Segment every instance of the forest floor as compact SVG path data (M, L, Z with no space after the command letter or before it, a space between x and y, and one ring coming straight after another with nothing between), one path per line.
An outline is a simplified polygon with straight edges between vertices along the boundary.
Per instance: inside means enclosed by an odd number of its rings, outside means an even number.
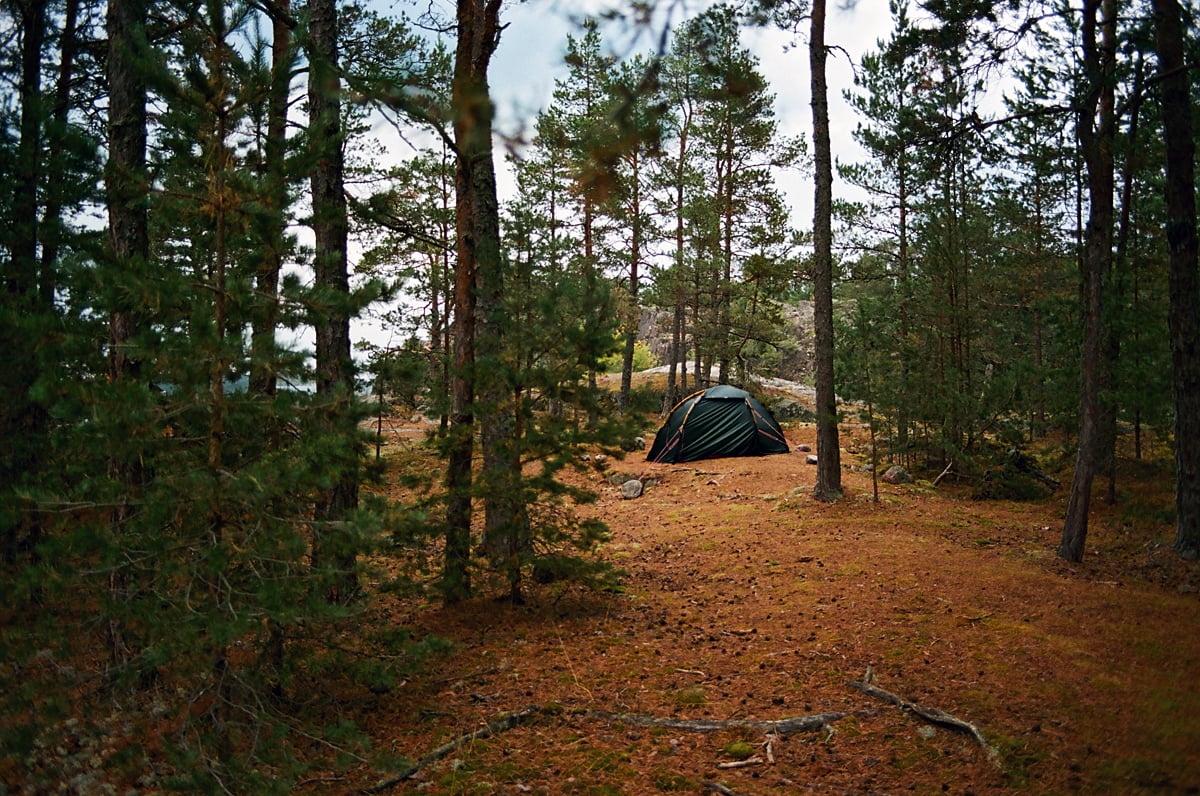
M809 496L816 472L801 453L653 466L639 452L611 465L617 471L657 480L640 499L627 500L595 469L574 476L601 495L585 512L605 520L613 534L605 556L625 571L621 593L595 593L561 584L530 585L524 606L496 600L501 588L449 609L427 600L390 603L378 619L451 640L455 650L389 693L347 695L340 707L381 746L415 760L456 739L461 744L381 792L456 794L511 793L655 794L664 792L757 794L1024 793L1200 793L1200 565L1179 561L1174 552L1170 463L1120 462L1117 505L1106 505L1098 482L1085 561L1072 565L1056 557L1070 471L1053 497L1034 502L976 501L962 483L881 485L874 503L863 429L842 428L843 501L823 505ZM872 677L874 686L978 728L984 740L904 710L851 684ZM365 767L346 776L309 782L311 792L356 792L388 778ZM748 724L824 714L810 731ZM785 428L792 447L815 444L815 427L801 423ZM412 450L411 429L396 429L390 454ZM727 721L726 727L703 732L699 721Z

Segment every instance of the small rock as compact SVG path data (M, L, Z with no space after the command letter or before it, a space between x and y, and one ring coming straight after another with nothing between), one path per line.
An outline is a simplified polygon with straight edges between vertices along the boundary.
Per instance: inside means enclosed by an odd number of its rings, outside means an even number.
M890 484L905 484L912 483L914 479L904 468L898 465L893 465L887 469L881 477L884 482Z
M812 449L810 445L806 444L802 444L797 447L797 451L806 453L811 452Z
M816 465L818 462L818 456L815 454L810 454L806 456L806 463L810 465Z
M644 486L640 480L634 479L630 479L621 485L620 492L623 499L634 499L639 497L643 494Z

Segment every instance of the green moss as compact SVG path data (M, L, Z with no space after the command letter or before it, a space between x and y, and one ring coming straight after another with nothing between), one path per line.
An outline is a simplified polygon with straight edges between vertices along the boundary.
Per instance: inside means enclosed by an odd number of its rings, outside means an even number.
M749 758L754 754L755 748L753 745L743 740L739 740L729 743L724 747L723 752L725 755L735 760L745 760Z
M1031 746L1024 740L1006 737L990 739L992 744L998 753L1007 784L1012 787L1023 787L1028 784L1031 770L1036 765L1048 759L1047 754Z
M706 693L703 688L698 686L679 690L674 696L674 701L677 706L682 707L696 707L706 704Z
M651 773L650 781L657 790L665 792L693 791L700 786L684 775L660 770Z

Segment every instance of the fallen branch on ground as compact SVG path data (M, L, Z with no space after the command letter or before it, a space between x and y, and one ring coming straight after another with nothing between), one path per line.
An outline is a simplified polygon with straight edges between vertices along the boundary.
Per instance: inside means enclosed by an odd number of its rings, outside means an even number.
M719 783L708 781L703 781L701 784L705 790L720 794L723 796L739 796L736 792L725 786Z
M905 711L911 712L931 723L961 732L972 737L984 751L990 763L1003 771L998 750L989 744L981 732L974 724L960 719L939 709L922 706L872 684L873 674L869 667L862 681L849 681L848 685L864 693L894 705Z
M807 715L777 720L744 720L740 719L714 720L699 719L695 720L673 719L641 715L621 714L592 710L585 715L639 726L665 728L691 732L715 732L728 729L755 729L768 734L785 735L794 733L818 731L830 724L852 714L842 712L830 712Z
M379 793L389 789L413 777L416 773L429 764L444 758L464 745L514 728L540 712L540 707L533 706L507 714L495 719L473 732L459 736L428 753L402 771L377 783L369 788L364 789L363 793Z
M942 473L933 480L932 486L936 487L941 480L948 474L950 473L954 465L954 461L951 461L942 472Z
M777 737L795 733L825 730L830 738L834 732L833 723L849 716L872 715L871 711L817 713L775 720L725 719L676 719L594 710L569 711L570 715L607 720L632 725L701 733L714 732L730 729L749 729L761 731L768 736L765 744L768 763L774 763L773 742ZM457 737L430 752L403 770L364 789L364 793L380 793L404 782L428 765L444 758L465 745L513 729L541 713L551 712L536 705L500 716L472 732ZM998 751L988 743L979 729L974 725L938 709L921 706L872 684L873 674L869 667L862 682L850 681L848 685L866 694L913 713L930 722L970 735L985 751L990 762L1003 771ZM762 764L763 758L755 757L746 762L720 764L721 769ZM705 788L722 794L733 793L719 783L703 782Z

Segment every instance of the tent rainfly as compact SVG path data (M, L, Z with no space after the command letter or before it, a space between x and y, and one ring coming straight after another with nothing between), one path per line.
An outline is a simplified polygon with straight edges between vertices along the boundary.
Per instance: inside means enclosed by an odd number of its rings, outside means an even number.
M779 425L767 408L746 391L727 385L719 385L689 395L675 406L658 432L647 456L648 462L679 463L707 458L754 456L789 452L789 448Z

